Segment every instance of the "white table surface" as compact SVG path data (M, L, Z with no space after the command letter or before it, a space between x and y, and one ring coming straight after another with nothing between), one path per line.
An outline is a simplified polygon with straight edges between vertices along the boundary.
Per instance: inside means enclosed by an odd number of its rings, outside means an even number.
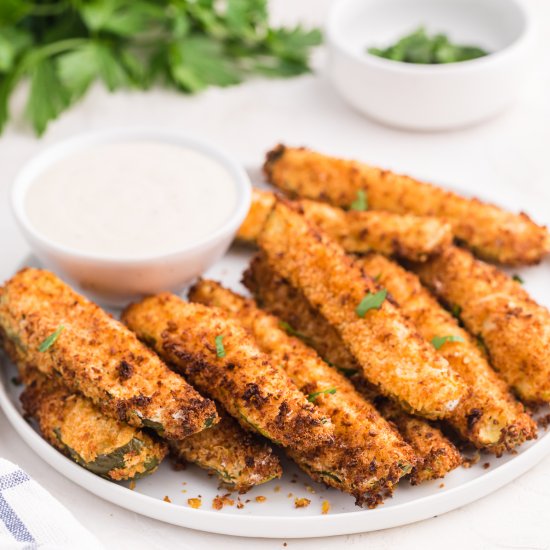
M317 148L327 152L355 157L438 181L454 183L473 192L477 190L498 198L499 189L519 190L517 208L522 209L522 196L535 197L536 208L529 211L542 222L550 222L550 3L540 0L528 1L540 29L533 74L517 104L506 113L484 125L450 133L410 133L382 127L355 113L340 100L320 73L285 81L256 81L225 90L214 89L194 98L165 91L109 94L98 86L83 101L51 126L43 140L35 139L28 128L15 121L0 139L0 281L8 278L18 266L4 258L4 250L9 258L24 258L29 250L14 224L7 202L9 184L24 162L42 147L79 132L114 126L148 125L183 130L211 140L248 163L260 163L264 152L278 141ZM109 549L257 549L260 545L266 550L287 547L292 549L381 548L511 548L550 549L550 457L513 483L471 505L425 522L375 533L323 539L295 540L264 540L224 537L172 526L131 513L99 499L65 479L31 452L0 413L0 455L20 465L74 513ZM321 24L330 0L279 0L271 2L273 18L287 22L305 21ZM14 100L14 109L21 112L23 96L20 92ZM322 67L323 51L316 57L316 65Z

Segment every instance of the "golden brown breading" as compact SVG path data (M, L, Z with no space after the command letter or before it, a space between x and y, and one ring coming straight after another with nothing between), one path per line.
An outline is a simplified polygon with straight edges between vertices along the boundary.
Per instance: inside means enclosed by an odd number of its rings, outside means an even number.
M518 283L495 267L475 259L468 251L454 247L449 249L423 266L419 264L414 268L421 279L439 298L451 306L460 308L460 317L471 334L478 336L486 347L493 367L498 370L506 382L512 387L522 400L535 403L550 402L550 311L536 303Z
M242 429L238 423L219 408L220 422L215 426L180 441L174 441L170 443L170 450L172 455L177 461L193 463L202 468L214 472L225 487L243 493L256 486L282 476L282 469L278 458L268 444L262 441L249 432Z
M276 313L289 324L289 329L314 348L322 357L348 376L358 391L369 399L382 403L386 403L358 373L360 368L353 357L345 347L340 337L322 316L318 315L309 305L302 295L270 270L260 254L254 260L250 268L245 274L245 283L265 308ZM416 483L442 477L457 466L456 448L443 434L440 430L430 425L427 421L410 415L401 410L397 420L398 408L388 404L381 411L384 417L394 421L403 437L414 449L417 461L411 475L411 481ZM424 436L430 438L429 442L421 441Z
M190 299L211 306L222 308L230 315L239 320L252 335L262 350L283 367L296 386L312 400L322 413L330 417L334 425L337 440L342 444L341 483L339 488L354 495L360 501L366 496L376 499L381 490L392 488L403 474L409 471L415 460L414 453L380 415L373 406L357 393L349 381L321 359L316 352L297 338L290 335L282 327L279 319L259 309L254 302L230 291L214 281L200 281L190 290Z
M395 424L405 440L414 450L418 458L418 462L411 472L410 481L412 485L417 485L423 482L445 477L450 472L462 464L462 458L460 453L453 443L436 427L424 420L405 413L395 404L386 400L377 405L384 416Z
M300 338L317 352L324 360L347 376L357 374L362 370L358 362L346 347L337 331L307 302L302 293L290 285L287 280L280 276L271 269L267 262L264 254L260 252L251 261L248 269L244 272L242 281L244 285L252 294L260 307L288 323L288 331Z
M244 327L221 310L194 303L188 303L173 295L165 293L144 300L127 308L123 316L125 322L144 340L150 342L161 356L177 369L185 373L198 388L220 402L231 415L244 427L257 432L285 448L299 464L314 476L332 486L337 485L340 453L334 439L334 427L329 418L322 414L294 385L283 369L262 352Z
M97 306L75 292L52 273L42 270L28 268L19 272L0 289L0 339L14 362L19 365L30 364L46 374L58 373L69 390L80 392L90 399L103 413L119 421L126 421L132 426L154 428L168 439L181 439L199 431L218 421L214 402L200 396L184 379L173 372L123 325L108 315ZM56 333L58 338L46 345Z
M512 450L527 440L536 437L536 425L530 416L526 414L523 407L510 393L507 385L489 365L485 356L475 340L460 326L452 315L440 306L433 296L424 288L416 275L407 271L397 264L376 253L356 260L369 276L378 276L379 284L386 288L398 303L402 312L411 319L423 337L430 342L439 337L453 336L463 340L442 342L439 351L450 365L472 389L472 394L464 400L448 419L451 424L463 438L473 443L476 447L488 450L499 456L506 450Z
M136 479L153 473L167 453L167 445L153 438L145 432L106 416L88 399L70 391L54 378L49 378L34 369L26 369L23 379L27 385L20 398L26 413L37 420L43 437L53 446L82 466L96 474L115 481Z
M301 200L297 204L307 219L316 225L341 244L346 251L352 253L362 253L374 250L386 255L394 255L414 261L423 261L428 257L439 252L451 244L453 238L450 225L436 218L401 215L378 211L346 211L317 201ZM250 210L236 237L246 242L255 242L276 201L275 193L255 189Z
M348 208L356 200L358 191L365 191L370 208L402 214L410 213L422 216L438 216L452 223L454 235L481 257L490 260L512 265L538 263L550 250L550 235L545 227L537 225L525 213L515 214L476 199L468 199L439 187L358 162L333 158L302 148L288 148L280 144L267 154L264 170L268 180L290 196L324 201L343 208Z
M276 201L276 197L274 193L256 188L253 188L251 205L248 213L245 219L239 229L236 238L240 240L251 244L255 243L260 232Z
M360 269L338 244L311 225L288 204L279 201L267 221L258 241L270 267L303 293L309 304L334 327L363 370L364 375L381 393L398 401L410 411L431 418L448 417L467 392L467 388L459 376L451 370L445 359L436 353L432 346L424 341L410 322L401 315L395 305L387 300L360 315L360 304L374 295L383 296L381 289L371 279L364 277Z

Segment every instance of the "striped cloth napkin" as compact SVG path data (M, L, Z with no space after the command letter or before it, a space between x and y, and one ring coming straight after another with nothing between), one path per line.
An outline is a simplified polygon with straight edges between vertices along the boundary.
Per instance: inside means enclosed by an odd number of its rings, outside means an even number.
M67 509L56 500L43 488L18 467L10 462L0 458L0 550L7 550L102 550L102 546L93 535L82 526Z

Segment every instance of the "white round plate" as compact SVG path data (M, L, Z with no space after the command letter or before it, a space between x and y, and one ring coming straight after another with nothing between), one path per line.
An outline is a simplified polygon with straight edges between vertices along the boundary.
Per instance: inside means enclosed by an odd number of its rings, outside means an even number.
M155 474L137 482L132 491L127 483L110 482L92 474L65 457L43 440L31 424L23 418L18 397L21 390L11 380L17 374L14 366L7 364L0 371L0 405L14 428L35 452L63 475L98 496L127 509L165 522L210 532L249 537L294 538L329 536L378 530L410 523L442 514L483 497L526 472L550 452L550 433L540 432L539 439L522 446L517 454L498 458L483 454L479 463L468 469L459 468L445 478L414 487L403 482L392 498L374 510L357 509L352 497L314 483L293 465L283 459L284 477L254 489L245 495L230 495L236 502L217 511L212 508L212 499L226 492L218 489L217 480L192 465L183 471L176 471L167 459ZM250 251L234 246L227 255L205 275L239 291L244 291L239 282L241 275L251 256ZM527 288L543 304L550 307L550 289L547 284L550 277L550 265L548 261L539 266L516 271L525 279ZM507 197L501 192L498 202L516 210L519 203L526 209L525 196L518 203L515 196ZM308 507L296 509L293 502L296 497L307 497L311 502ZM201 509L191 508L186 500L200 496L202 503ZM321 507L324 500L330 503L330 512L323 516ZM11 258L9 263L23 262L23 258ZM238 498L245 506L237 507ZM266 498L255 501L259 495Z

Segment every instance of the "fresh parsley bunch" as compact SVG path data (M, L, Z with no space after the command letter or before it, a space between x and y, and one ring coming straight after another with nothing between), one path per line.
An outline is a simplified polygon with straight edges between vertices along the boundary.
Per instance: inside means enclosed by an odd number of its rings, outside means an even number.
M9 97L23 78L30 78L30 90L26 105L26 115L39 135L43 133L49 122L83 96L94 81L99 78L110 91L125 88L147 89L157 82L187 93L199 92L211 85L227 86L239 83L247 76L257 74L278 77L290 77L308 71L308 59L311 48L321 42L319 30L306 31L301 28L273 28L268 24L267 0L34 0L0 0L0 133L9 118Z

